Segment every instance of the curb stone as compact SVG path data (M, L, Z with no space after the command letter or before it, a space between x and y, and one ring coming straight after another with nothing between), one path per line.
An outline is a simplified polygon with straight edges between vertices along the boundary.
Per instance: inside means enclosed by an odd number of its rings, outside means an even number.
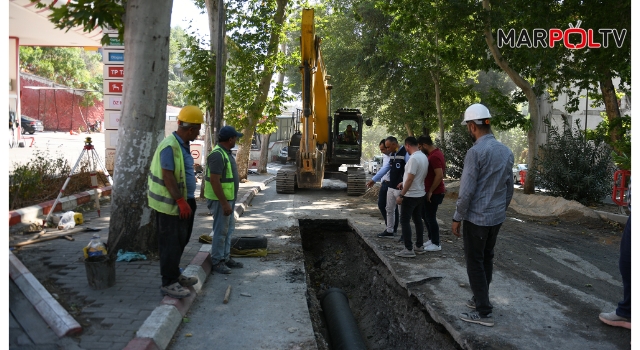
M49 326L59 338L69 335L79 334L83 330L80 325L53 297L44 287L11 251L9 251L9 270L10 276L26 297L35 308Z
M51 200L39 204L15 210L9 212L9 227L19 224L24 224L28 225L35 222L40 222L43 220L38 217L48 214L52 209L55 200ZM99 197L110 195L112 188L111 186L101 188L87 191L65 197L62 197L53 210L53 212L57 212L73 210L80 205L90 202L96 195Z
M152 313L145 321L141 327L136 333L136 337L131 340L124 349L128 350L151 349L166 349L179 326L183 316L187 313L195 298L205 282L211 270L210 244L202 244L199 251L185 270L185 271L198 276L199 283L193 286L192 296L181 300L166 297L162 300L161 305L157 306ZM235 205L234 211L238 217L242 215L255 195L259 192L265 189L267 184L275 180L275 175L271 177L253 187Z

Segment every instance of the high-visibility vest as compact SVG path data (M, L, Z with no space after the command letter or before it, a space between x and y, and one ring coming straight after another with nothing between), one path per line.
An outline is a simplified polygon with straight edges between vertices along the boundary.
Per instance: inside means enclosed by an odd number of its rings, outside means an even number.
M179 215L179 208L176 202L172 197L165 185L162 175L162 170L160 157L161 151L167 147L171 147L173 151L174 169L174 175L176 179L178 188L186 200L187 192L185 178L186 178L182 151L181 146L175 135L173 134L164 139L159 145L156 150L150 166L150 173L148 179L148 206L159 212L170 215Z
M224 164L224 169L227 171L223 171L220 179L224 195L227 200L235 200L235 183L231 165L229 157L227 151L219 145L215 145L217 146L211 151L210 155L216 152L220 154L223 160ZM214 192L212 187L210 183L210 170L208 164L207 165L205 180L207 183L204 194L205 198L213 200L218 200L218 198Z

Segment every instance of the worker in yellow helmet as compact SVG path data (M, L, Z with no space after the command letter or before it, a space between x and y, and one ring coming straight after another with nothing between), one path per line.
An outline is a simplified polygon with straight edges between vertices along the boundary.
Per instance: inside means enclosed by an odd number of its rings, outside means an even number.
M165 295L178 299L190 296L190 291L186 287L192 286L198 283L197 277L190 277L182 275L179 268L180 259L192 233L196 203L194 194L196 186L194 167L194 160L190 153L190 142L195 140L199 134L204 120L202 111L197 106L185 106L178 114L178 129L159 143L152 160L148 182L148 202L150 207L156 211L156 224L162 282L161 292Z

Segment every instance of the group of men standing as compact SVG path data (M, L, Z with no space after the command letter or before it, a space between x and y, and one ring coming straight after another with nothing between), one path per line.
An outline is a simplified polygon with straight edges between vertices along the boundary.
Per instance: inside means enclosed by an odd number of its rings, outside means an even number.
M400 146L397 139L393 135L379 142L380 151L383 155L383 165L374 177L366 184L369 188L376 182L381 181L378 202L378 206L385 221L385 230L377 236L383 238L394 238L400 222L403 234L399 240L405 244L405 249L395 254L401 257L414 257L427 251L440 251L439 228L436 218L437 206L442 203L445 194L444 177L445 168L444 155L438 148L434 146L430 136L409 137L404 140L404 145ZM416 230L416 246L413 246L410 222L413 220ZM425 225L428 232L428 240L424 243L424 229Z
M489 326L494 326L492 314L493 307L489 301L488 292L492 278L494 249L498 232L506 217L506 210L513 196L512 168L514 160L511 150L495 139L490 127L491 114L483 104L472 104L465 112L462 124L466 126L474 145L469 149L465 158L456 207L452 220L452 234L463 238L468 277L473 296L464 304L474 311L459 314L459 318L464 321ZM436 215L438 207L444 199L445 189L443 180L445 172L445 161L443 153L435 146L429 136L407 137L400 148L396 138L391 136L380 142L380 150L384 155L382 169L366 184L370 188L376 181L382 181L378 202L379 208L385 220L386 228L378 237L393 238L397 232L398 206L404 249L394 254L399 257L412 258L425 252L441 250L439 231ZM416 231L416 246L412 243L411 220L413 220ZM428 232L428 242L423 242L424 228L425 224Z
M190 142L196 139L204 122L203 112L197 106L185 106L178 114L178 129L159 143L152 160L148 182L148 202L150 207L155 210L157 235L162 283L160 290L165 295L178 299L190 296L189 287L198 283L198 278L181 274L179 263L192 232L196 207L195 195L196 183L193 158L190 152ZM225 274L231 273L231 268L242 268L243 264L234 260L230 256L231 239L235 226L234 208L239 186L239 177L236 163L231 151L238 139L244 135L230 126L225 126L219 131L217 144L207 158L207 166L203 186L208 209L214 220L211 256L213 271Z

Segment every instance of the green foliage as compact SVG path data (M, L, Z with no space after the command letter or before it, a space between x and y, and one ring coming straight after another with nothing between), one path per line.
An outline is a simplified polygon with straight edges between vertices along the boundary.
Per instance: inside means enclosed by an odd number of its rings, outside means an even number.
M364 126L362 137L362 157L365 161L369 161L376 155L380 155L379 144L380 140L384 139L389 136L389 135L385 126L377 124L370 127Z
M53 81L59 84L74 88L81 89L92 90L96 92L86 93L84 97L84 105L92 105L95 99L102 99L103 78L102 61L101 55L96 52L86 51L80 48L38 47L21 46L20 49L20 68L24 71Z
M186 104L191 104L212 109L215 103L215 57L210 50L206 48L207 44L204 40L193 35L184 34L183 40L178 49L178 59L185 75L189 77L187 81L174 80L175 88L169 92L176 93L181 87L183 90L182 98Z
M180 27L177 26L171 29L170 38L170 42L168 86L167 103L172 106L183 107L188 104L188 91L193 89L194 87L190 85L192 77L189 73L193 73L194 65L199 65L208 62L202 62L198 61L187 64L184 60L185 54L181 54L187 50L188 34ZM185 65L189 65L189 72L185 71ZM208 69L205 64L201 69ZM200 50L200 47L196 46L195 50Z
M508 130L503 131L499 130L493 130L495 136L497 140L498 140L512 150L514 156L514 160L515 164L527 163L527 158L522 156L527 152L523 152L527 147L527 133L521 129L517 128L513 128Z
M56 28L68 31L72 28L78 26L82 28L86 32L91 32L97 27L109 27L118 30L119 36L119 40L123 42L124 28L124 18L126 1L100 0L76 0L64 4L58 7L49 6L37 0L29 0L36 4L36 8L43 8L48 7L52 12L49 18ZM103 45L109 43L108 35L104 34L102 41Z
M606 116L603 116L603 120L595 130L587 130L587 139L590 140L604 139L614 150L612 157L618 168L625 170L631 170L631 118L628 114L622 117L614 119L613 123L610 123ZM612 130L620 130L620 139L614 142L611 137Z
M25 203L38 202L53 199L62 186L66 177L71 170L66 158L60 155L56 158L51 157L50 153L37 151L32 160L25 164L16 166L10 177L9 192L9 207L11 210L26 206ZM51 187L57 187L57 189L52 190Z
M467 126L457 123L452 126L451 131L445 133L445 139L443 143L442 140L436 139L434 144L441 149L444 155L446 163L446 177L457 179L461 177L464 165L464 161L467 151L474 145L468 131Z
M547 144L540 147L540 151L533 167L529 166L529 172L536 172L536 185L547 190L550 195L562 197L569 200L576 200L586 205L599 202L607 195L611 193L614 168L611 155L611 149L602 138L596 138L592 140L586 140L578 119L574 129L564 120L564 129L560 131L557 126L551 126L547 121L547 126L549 131Z

